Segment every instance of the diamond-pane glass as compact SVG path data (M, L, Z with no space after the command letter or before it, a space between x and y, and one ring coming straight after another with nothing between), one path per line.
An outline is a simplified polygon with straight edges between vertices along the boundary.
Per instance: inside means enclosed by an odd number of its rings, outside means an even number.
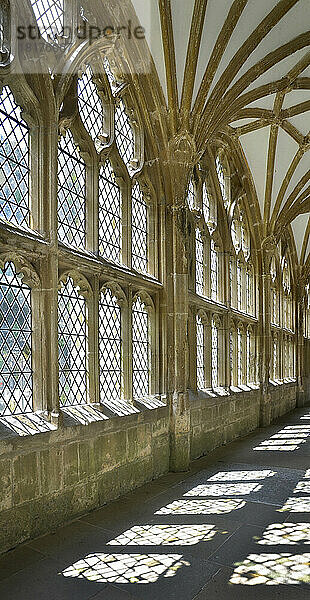
M32 334L31 311L31 290L22 280L22 275L16 272L13 263L6 263L4 270L0 269L0 415L8 415L32 412L32 368L31 355L32 343L31 338Z
M138 271L147 272L148 268L148 207L146 203L142 192L138 183L136 182L132 189L132 267Z
M205 380L204 357L204 326L200 317L197 315L196 322L196 334L197 356L197 385L198 389L205 389Z
M224 203L225 206L227 206L228 202L227 190L226 189L225 176L223 166L218 156L216 159L216 169L221 190L222 196Z
M117 107L116 105L115 114L115 138L118 149L121 157L127 166L128 167L130 162L134 157L134 136L133 131L131 127L128 115L126 114L125 105L122 99Z
M238 331L237 335L238 345L238 385L242 385L243 383L243 345L242 332L239 328Z
M28 127L21 117L21 109L16 104L12 93L7 86L3 88L0 98L0 213L0 217L15 225L25 226L29 226L29 175L30 171L29 164L29 131Z
M103 109L102 104L96 85L93 81L93 74L91 69L88 65L84 74L78 81L78 102L81 119L85 127L91 138L95 141L102 134L103 122Z
M59 240L82 249L85 245L85 183L86 175L85 164L80 157L74 141L72 133L68 130L66 136L60 139L58 153L58 236Z
M210 264L211 268L210 270L211 272L211 297L214 301L218 299L218 254L215 248L215 245L213 240L211 240Z
M188 185L187 192L187 199L188 205L190 210L193 210L195 208L196 200L196 193L195 186L193 180L193 178L191 178Z
M149 394L149 318L147 310L139 297L138 297L133 305L132 318L132 342L133 346L132 350L133 370L133 398L139 398Z
M122 213L120 188L115 181L115 177L111 163L107 160L104 166L101 166L99 178L99 254L103 256L107 259L115 262L120 263L121 259L122 231L122 225L121 221Z
M197 227L196 232L196 293L203 295L204 291L204 246L202 236L200 231Z
M99 354L100 376L100 400L102 404L112 409L117 407L117 401L121 398L122 392L122 347L121 324L121 310L115 298L110 290L106 290L105 293L101 293L99 305Z
M65 406L86 403L87 401L87 311L85 298L80 295L78 290L74 285L73 280L69 277L58 293L58 334L59 356L59 393L61 406Z
M212 387L214 388L218 387L218 330L216 325L214 321L212 321L212 344L211 367L212 383Z
M49 41L57 39L57 35L62 35L64 24L64 0L31 0L32 6L41 36L47 41Z
M209 192L208 191L206 183L204 181L203 186L203 199L202 197L203 203L203 213L206 223L208 223L210 219L210 205L211 205Z

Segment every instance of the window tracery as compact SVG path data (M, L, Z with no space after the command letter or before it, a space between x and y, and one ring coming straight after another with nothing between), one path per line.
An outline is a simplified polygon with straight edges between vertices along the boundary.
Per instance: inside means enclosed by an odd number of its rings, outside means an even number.
M88 65L80 79L78 81L78 103L80 116L83 124L93 141L98 152L100 152L102 148L103 116L103 108L101 99L99 95L97 87L93 80L94 76L91 67Z
M30 166L29 143L29 128L22 118L22 110L15 102L13 94L7 85L2 90L0 98L0 164L1 172L0 213L0 217L13 224L23 227L30 227L30 209L29 188Z
M115 109L115 138L117 147L120 155L129 170L131 166L131 162L134 158L134 133L132 128L130 122L129 118L126 112L126 108L123 99L119 99L119 101Z

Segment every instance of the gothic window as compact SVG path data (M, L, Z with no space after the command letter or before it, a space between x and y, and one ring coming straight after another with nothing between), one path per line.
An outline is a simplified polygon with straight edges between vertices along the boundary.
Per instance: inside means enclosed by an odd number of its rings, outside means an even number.
M96 85L93 80L93 73L90 66L87 66L85 72L78 81L78 102L81 119L86 129L93 141L97 141L97 149L101 150L100 139L100 135L102 135L103 123L103 109L101 100Z
M195 208L196 202L196 191L195 184L193 178L194 177L191 177L188 185L187 192L187 201L189 209L192 210Z
M138 271L147 272L148 268L148 206L146 202L142 191L138 182L136 182L132 189L132 267Z
M196 230L196 293L203 295L204 293L204 245L200 229L198 227Z
M69 129L65 137L62 136L59 142L58 157L58 237L60 241L81 248L85 247L85 204L86 182L86 173L85 164L80 156L74 141L73 135Z
M252 335L250 329L247 329L246 338L246 358L247 378L247 384L252 383L252 378L253 380L252 373L252 360L251 353Z
M13 262L7 262L2 270L0 268L0 415L20 414L32 411L32 339L31 296L31 290L23 281L23 275L16 272Z
M211 365L211 372L212 384L212 388L217 388L218 386L218 329L216 324L214 320L212 322L211 334L212 338L212 342Z
M129 118L126 112L125 105L122 99L121 99L116 107L115 112L115 134L116 144L119 151L121 157L127 166L128 167L130 166L130 162L134 157L134 136L132 128L130 124Z
M149 342L149 316L146 308L140 297L137 297L133 305L132 312L132 355L133 365L132 369L133 375L133 398L140 398L148 395L150 386L150 372L149 355L150 351Z
M16 105L13 95L9 87L5 86L2 91L0 98L0 172L1 180L0 203L0 217L15 225L24 226L29 226L30 222L29 189L30 162L29 153L29 131L28 127L21 117L21 108Z
M274 335L272 339L272 378L275 382L278 378L278 340L276 335Z
M214 240L211 240L210 263L211 286L211 296L212 300L217 300L218 298L218 254L216 249Z
M279 320L278 313L278 292L276 288L274 286L271 290L272 298L272 311L271 320L273 324L278 325Z
M253 312L253 278L252 273L250 269L247 269L246 274L246 310L248 314L252 314Z
M226 187L225 176L223 165L219 157L217 155L216 160L216 169L220 187L223 200L225 208L226 206L227 208L228 200L228 196Z
M107 259L115 262L120 263L121 259L122 233L122 216L121 195L119 186L115 183L115 177L111 163L108 159L100 169L99 182L99 254L103 256Z
M238 328L237 334L238 350L238 384L239 386L243 384L243 334L242 329Z
M203 213L206 224L210 221L211 215L211 205L210 196L207 187L206 182L204 182L203 185L202 203L203 205Z
M65 284L61 283L61 288L58 293L58 335L59 357L59 394L61 406L66 406L87 403L87 382L88 378L87 359L87 339L88 335L87 326L87 312L86 299L79 293L79 289L75 287L73 279L68 277Z
M200 317L197 314L196 321L196 334L197 356L197 389L205 389L205 378L204 355L204 325Z
M121 309L116 299L108 288L105 292L101 292L99 304L99 356L100 378L100 402L113 409L113 403L121 398L123 386L122 355L122 338L121 315Z
M64 24L64 0L31 0L32 6L41 36L47 41L52 41L57 39L57 35L62 35Z
M230 375L230 379L231 385L234 385L235 375L235 333L234 331L230 331L229 336L229 357Z
M242 293L243 289L242 284L242 267L240 263L238 261L237 268L237 306L239 311L242 311L243 306L242 305Z

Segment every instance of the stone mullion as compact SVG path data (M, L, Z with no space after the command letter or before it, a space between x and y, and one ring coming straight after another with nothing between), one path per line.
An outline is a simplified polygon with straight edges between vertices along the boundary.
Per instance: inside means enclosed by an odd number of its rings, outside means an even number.
M222 331L223 341L223 371L222 384L225 389L229 390L231 383L230 360L230 337L231 317L229 313L222 316L223 322L223 327Z
M206 277L205 280L205 293L207 298L211 298L211 239L208 235L208 237L206 237L205 252L206 263L205 268Z
M304 375L304 359L305 347L303 325L303 316L304 306L303 299L299 297L296 306L295 326L295 330L297 334L294 339L295 345L295 353L294 351L294 347L291 343L293 349L292 366L293 372L295 371L295 375L297 380L297 406L302 408L305 404ZM292 351L290 347L290 356ZM294 361L295 363L295 369L294 368Z
M57 212L57 187L58 165L58 132L54 122L45 124L40 133L40 169L43 179L37 188L36 193L44 193L44 202L42 202L42 212L40 218L44 231L48 232L50 244L46 256L40 261L40 270L42 289L40 293L36 294L36 310L42 325L40 332L41 338L41 354L34 357L34 371L40 374L40 387L42 392L42 407L48 411L52 422L57 426L60 422L59 387L58 330L58 237ZM34 356L38 347L38 342L34 348ZM41 359L41 366L37 363ZM38 402L34 404L38 409Z
M99 179L99 172L98 163L88 153L84 152L81 155L85 162L86 168L86 246L86 250L98 254L98 237L99 233L98 226L98 201Z
M100 403L99 382L99 279L97 275L94 279L93 292L87 299L88 315L88 355L87 359L88 365L88 401L91 403Z

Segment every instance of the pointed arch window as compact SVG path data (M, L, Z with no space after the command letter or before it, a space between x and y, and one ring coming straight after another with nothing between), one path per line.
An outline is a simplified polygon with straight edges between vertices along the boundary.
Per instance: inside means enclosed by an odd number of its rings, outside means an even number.
M97 142L96 147L99 152L101 149L101 139L103 127L103 109L101 99L99 95L97 87L93 80L93 73L91 67L87 66L85 72L78 81L78 103L81 119L87 131L94 142Z
M100 402L108 407L112 408L122 396L123 384L122 351L122 334L121 309L117 300L110 289L101 292L99 303L99 356L100 378Z
M243 384L243 374L244 376L243 369L243 332L241 328L239 326L237 333L238 353L238 384L239 386Z
M211 332L211 336L212 340L211 341L212 345L211 358L211 375L212 387L213 389L218 387L218 366L219 368L218 359L218 355L219 351L218 344L218 328L216 322L212 320Z
M148 268L148 227L149 223L148 206L146 202L142 191L138 182L133 185L132 192L132 267L138 271L147 272Z
M207 188L206 182L204 182L203 185L202 201L203 209L203 213L206 224L207 223L211 220L211 202L210 195Z
M86 204L85 200L86 188L86 170L84 161L81 158L75 143L72 132L68 130L65 137L61 137L58 148L58 237L61 242L67 243L76 247L81 248L85 248L86 226Z
M66 406L87 403L88 387L87 342L88 337L87 314L87 306L86 299L81 295L72 278L68 277L66 283L62 283L58 295L58 335L59 357L59 394L61 406Z
M110 161L108 159L100 169L99 180L99 254L105 258L113 261L117 263L121 263L122 233L122 206L120 189L115 180L115 175Z
M247 379L247 383L249 384L253 383L252 362L252 332L250 328L248 328L246 334L246 359Z
M31 302L31 290L23 280L23 274L16 272L13 262L7 262L0 271L0 415L6 415L26 413L32 411L32 325Z
M57 36L62 34L64 27L64 0L31 0L32 6L40 33L43 38L48 42L57 40Z
M191 177L188 184L187 191L187 200L188 206L190 210L194 210L196 203L196 189L193 177Z
M200 316L198 314L196 317L196 336L197 358L197 364L196 368L197 372L197 389L205 389L205 376L204 353L204 325Z
M196 230L196 293L203 295L204 293L204 244L201 232L198 227Z
M29 180L30 174L29 135L29 129L26 123L23 121L21 108L15 102L14 97L9 87L5 86L2 91L0 97L0 170L1 178L0 201L0 217L13 224L23 227L29 227L30 221Z
M150 346L149 341L150 327L148 310L139 296L138 296L133 304L132 311L132 357L133 365L132 369L133 379L133 398L141 398L147 396L150 390Z
M216 170L220 187L223 200L225 207L227 207L228 203L228 195L226 187L225 174L223 165L218 155L216 158Z
M121 98L115 110L115 138L117 147L120 155L122 159L129 168L130 164L134 157L134 135L133 130L131 126L129 118L126 112L124 101Z
M210 249L211 247L210 256L210 264L211 286L211 299L216 301L217 299L218 301L218 266L219 268L218 261L218 252L217 252L214 240L211 240L211 244Z

